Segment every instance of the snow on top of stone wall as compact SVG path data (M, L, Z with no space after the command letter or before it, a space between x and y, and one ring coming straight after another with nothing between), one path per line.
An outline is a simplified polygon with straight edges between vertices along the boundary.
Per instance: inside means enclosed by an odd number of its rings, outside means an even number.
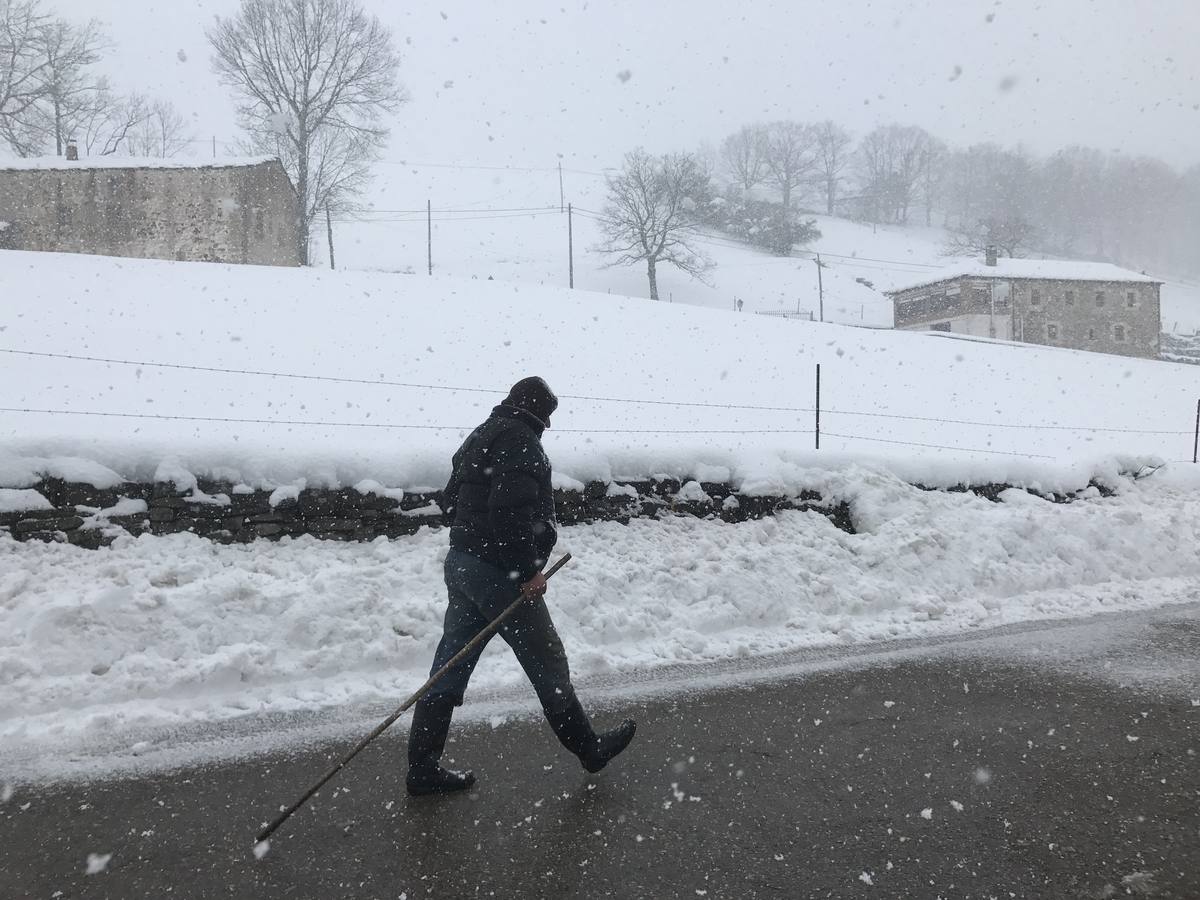
M52 156L7 160L0 160L0 171L58 170L123 169L196 169L249 167L275 161L276 157L266 156L202 158L159 158L104 156L82 158L76 161L68 161L65 157Z

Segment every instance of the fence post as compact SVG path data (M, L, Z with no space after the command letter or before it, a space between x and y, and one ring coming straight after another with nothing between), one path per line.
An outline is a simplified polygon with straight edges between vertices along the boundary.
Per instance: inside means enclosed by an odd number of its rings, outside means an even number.
M821 374L821 367L819 363L816 364L816 392L815 415L815 449L820 450L820 396Z
M1200 458L1200 399L1197 399L1197 405L1196 428L1195 433L1193 455L1193 463L1196 464Z

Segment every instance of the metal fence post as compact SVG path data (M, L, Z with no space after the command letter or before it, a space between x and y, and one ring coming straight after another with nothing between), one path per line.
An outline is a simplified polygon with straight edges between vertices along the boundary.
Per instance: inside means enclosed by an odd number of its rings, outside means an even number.
M819 363L816 364L816 392L815 415L815 449L820 450L820 398L821 376L821 367Z
M1200 399L1197 399L1197 405L1196 426L1195 430L1193 456L1193 464L1197 463L1200 458Z

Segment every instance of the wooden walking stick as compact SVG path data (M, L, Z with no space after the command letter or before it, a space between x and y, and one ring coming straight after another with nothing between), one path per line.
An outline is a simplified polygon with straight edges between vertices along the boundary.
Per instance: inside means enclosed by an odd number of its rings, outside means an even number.
M494 634L503 622L513 614L528 595L522 591L519 597L485 627L460 651L438 670L431 675L423 685L330 769L307 791L290 806L285 809L268 825L259 832L256 838L256 845L266 840L293 814L370 743L385 731L406 711L422 698L441 677L482 642ZM566 553L543 574L547 580L571 559L571 553Z

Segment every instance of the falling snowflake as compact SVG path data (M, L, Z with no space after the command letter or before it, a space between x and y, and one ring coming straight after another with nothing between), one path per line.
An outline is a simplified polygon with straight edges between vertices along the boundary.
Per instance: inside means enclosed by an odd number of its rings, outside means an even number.
M90 876L105 871L113 854L105 854L89 853L87 857L86 866L86 874Z

